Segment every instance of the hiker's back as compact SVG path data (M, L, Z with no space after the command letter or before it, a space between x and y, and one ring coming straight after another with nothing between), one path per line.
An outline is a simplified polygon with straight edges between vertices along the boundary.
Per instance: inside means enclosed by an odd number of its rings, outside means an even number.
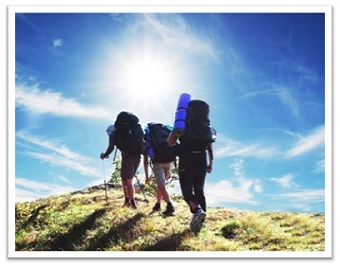
M185 149L192 150L203 150L207 148L211 143L215 142L216 136L216 130L210 126L210 117L209 119L210 108L208 104L204 101L200 100L191 100L189 104L187 113L186 122L186 128L184 133L182 137L180 137L181 146Z
M153 162L158 162L162 163L174 161L176 157L174 147L169 147L168 142L168 138L170 134L172 129L169 125L165 125L161 123L148 123L146 129L145 133L145 137L146 145L148 149L148 154Z
M115 127L115 139L117 147L122 151L132 154L142 154L144 151L144 139L143 141L144 134L143 130L140 124L137 116L130 112L123 111L118 114L114 125Z

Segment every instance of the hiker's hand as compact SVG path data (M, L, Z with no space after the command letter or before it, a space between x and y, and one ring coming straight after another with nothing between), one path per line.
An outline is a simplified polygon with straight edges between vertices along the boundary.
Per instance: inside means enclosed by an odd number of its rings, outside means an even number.
M104 153L102 153L101 152L100 157L102 160L106 157L104 157Z
M145 181L145 183L149 185L150 183L150 178L146 178Z
M209 173L213 172L212 171L212 164L209 164L207 167L206 171Z

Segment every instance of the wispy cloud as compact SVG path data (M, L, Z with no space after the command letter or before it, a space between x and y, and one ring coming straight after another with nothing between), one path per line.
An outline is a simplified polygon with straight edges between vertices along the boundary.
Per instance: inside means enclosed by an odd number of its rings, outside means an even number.
M238 203L240 204L245 203L255 205L259 203L254 199L256 194L262 193L262 185L258 179L250 179L245 177L244 170L244 160L237 159L229 166L233 169L234 175L229 179L221 180L216 183L211 183L207 182L205 191L211 205L215 206L220 205L223 203Z
M16 187L16 203L18 199L21 203L21 201L30 201L35 200L39 198L44 198L52 195L56 195L61 194L67 192L72 192L76 189L70 186L62 186L51 183L47 183L45 182L43 183L24 178L16 177L15 181Z
M271 158L278 154L278 150L274 147L265 146L259 143L245 144L227 137L220 135L218 141L218 145L215 149L214 153L217 158L221 158L233 156L252 157L262 159Z
M320 190L303 190L294 192L290 192L279 194L274 194L276 195L271 194L269 195L272 199L281 200L288 200L291 202L307 203L314 202L322 202L324 201L325 193L323 189L318 189Z
M40 27L39 27L33 23L29 20L27 15L24 13L16 13L16 18L20 19L27 25L36 32L40 32Z
M102 118L107 119L110 115L108 110L100 107L89 107L78 102L74 99L70 98L65 98L61 93L51 90L42 90L39 88L39 84L31 85L20 84L16 86L15 100L15 104L17 108L22 108L27 111L37 114L48 114L56 116L74 117L93 118Z
M258 202L254 200L254 194L251 190L253 183L252 181L242 181L237 187L230 181L222 180L217 183L213 184L211 183L207 183L205 188L206 196L209 199L209 203L214 206L219 205L223 203L245 203L254 205L258 203Z
M71 183L68 178L67 178L62 175L60 175L56 178L59 180L68 184L72 184Z
M282 188L287 188L298 187L298 185L297 184L293 182L294 176L290 174L288 174L278 178L270 178L270 180L277 184Z
M53 46L54 48L59 47L63 45L63 43L62 39L54 39L53 42Z
M159 35L163 40L165 42L173 46L183 49L192 53L196 53L202 55L207 55L213 60L217 60L218 58L216 51L212 42L205 36L199 36L194 34L190 26L181 15L177 14L166 15L164 14L159 15L153 14L145 14L143 22L137 25L137 27L145 27L149 32L153 32Z
M251 157L261 159L269 159L274 157L279 159L286 158L284 159L297 157L308 153L317 149L322 149L324 145L325 138L324 125L323 125L311 130L310 135L304 136L298 133L286 132L292 137L300 139L291 145L289 149L283 150L278 148L280 143L267 144L265 145L260 141L247 144L242 143L236 140L230 138L221 134L219 136L218 142L215 148L215 154L216 158L221 158L233 156L247 157ZM323 171L324 167L324 160L320 160L317 164L315 171ZM286 143L288 139L284 139L284 142ZM288 146L284 143L284 147Z
M324 147L325 137L325 131L324 126L320 126L313 130L308 136L304 137L303 137L288 150L285 154L286 157L291 158L299 156L305 154L318 148L322 148Z
M52 166L60 166L64 167L68 169L74 170L84 175L97 178L101 176L98 172L97 168L91 167L93 159L89 158L77 153L72 151L64 145L59 142L53 140L31 135L30 133L24 131L20 131L16 133L16 139L20 142L15 142L19 145L25 147L24 153L30 157L38 159L51 165Z
M320 173L324 173L325 171L325 159L324 159L317 161L315 164L315 168L313 169L313 173L319 174Z
M240 97L243 98L248 98L261 96L261 97L265 96L278 98L277 99L288 108L295 116L298 116L299 112L298 106L298 102L293 96L290 91L286 86L269 83L271 84L267 85L266 84L267 89L252 91Z
M122 21L121 13L111 13L110 16L113 20L121 22L119 21Z

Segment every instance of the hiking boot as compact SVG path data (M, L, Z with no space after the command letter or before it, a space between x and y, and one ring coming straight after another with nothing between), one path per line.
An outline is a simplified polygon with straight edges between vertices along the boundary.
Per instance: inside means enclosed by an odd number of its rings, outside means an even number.
M125 201L123 205L122 206L122 207L129 208L130 208L131 204L129 201Z
M137 208L136 204L134 200L131 200L131 208L133 209L137 209Z
M156 203L152 209L153 212L160 211L161 209L160 203Z
M163 213L163 215L169 216L174 214L173 213L175 212L175 210L172 204L170 203L168 203L166 209Z
M190 224L190 229L194 232L196 233L199 232L205 220L206 215L204 211L202 209L198 209L193 216L191 221Z

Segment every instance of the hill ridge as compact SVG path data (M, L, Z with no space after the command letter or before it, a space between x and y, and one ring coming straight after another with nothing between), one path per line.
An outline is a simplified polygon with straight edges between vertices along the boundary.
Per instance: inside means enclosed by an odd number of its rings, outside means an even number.
M174 204L176 211L174 216L164 217L161 212L152 212L154 198L136 193L137 210L129 209L121 207L124 200L119 187L107 187L107 199L105 198L104 185L99 185L57 196L53 196L35 201L15 204L15 214L16 218L15 247L16 251L188 251L280 251L299 251L304 252L325 251L325 239L324 214L319 214L283 212L265 212L245 211L222 208L208 208L205 227L197 234L190 231L188 226L191 216L188 207L182 198L174 196Z

